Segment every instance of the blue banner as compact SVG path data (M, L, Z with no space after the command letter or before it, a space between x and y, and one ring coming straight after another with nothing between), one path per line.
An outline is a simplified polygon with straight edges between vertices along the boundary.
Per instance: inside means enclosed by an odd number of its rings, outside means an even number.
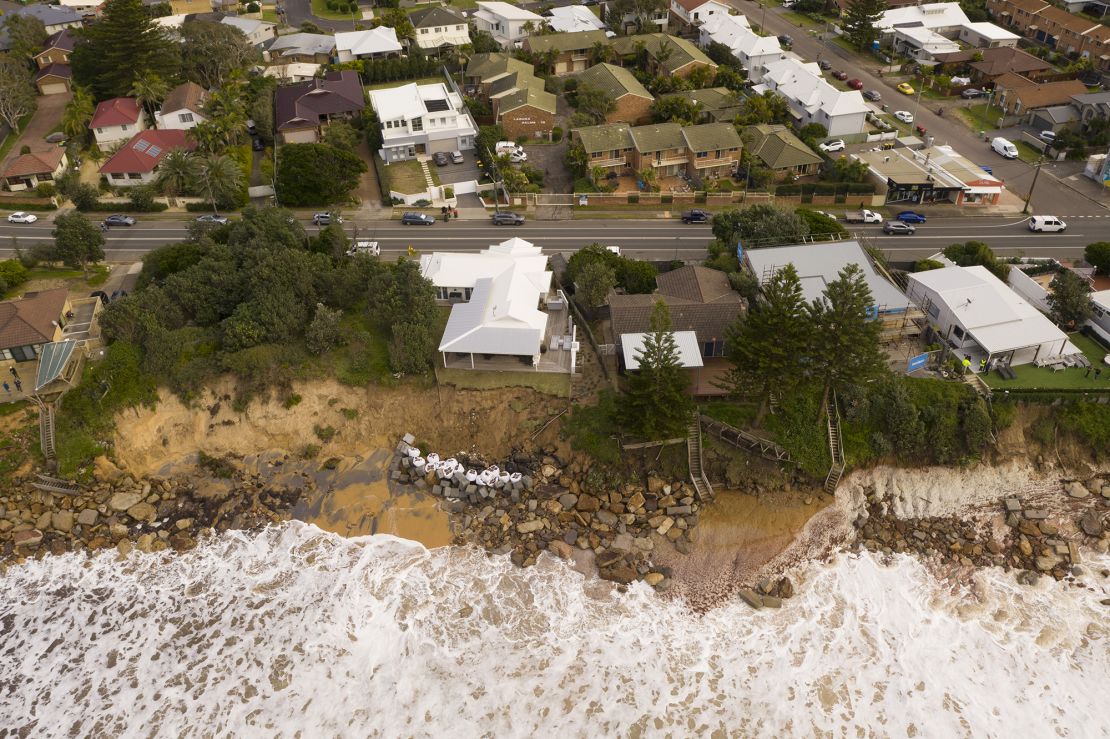
M742 263L743 259L743 251L742 242L738 241L736 249L736 255L738 260Z
M928 354L920 354L909 359L907 366L907 374L923 368L927 365Z

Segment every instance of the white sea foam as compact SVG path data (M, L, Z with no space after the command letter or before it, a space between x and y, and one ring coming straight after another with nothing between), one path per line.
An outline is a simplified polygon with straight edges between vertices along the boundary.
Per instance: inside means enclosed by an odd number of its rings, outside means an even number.
M797 572L799 594L783 610L753 612L737 602L699 617L637 585L623 595L545 558L526 572L472 549L431 550L384 535L349 541L296 522L255 535L228 534L186 555L140 555L120 565L112 555L51 557L11 569L0 582L0 715L5 729L27 736L499 736L925 736L1107 736L1110 627L1105 579L1092 590L1046 581L1038 588L1019 587L1002 571L984 571L956 589L938 582L908 555L883 566L869 555L847 556Z

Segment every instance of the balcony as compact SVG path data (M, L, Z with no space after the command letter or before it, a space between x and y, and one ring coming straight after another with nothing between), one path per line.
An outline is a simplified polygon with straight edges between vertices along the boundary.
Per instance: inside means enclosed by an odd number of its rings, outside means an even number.
M694 165L695 169L703 169L714 168L724 166L736 166L736 160L728 157L720 158L694 158Z
M626 165L626 161L624 157L612 158L607 157L603 158L593 158L589 160L589 167L601 167L605 168L614 167L622 167Z
M674 165L684 165L687 163L687 159L685 155L670 155L668 156L663 156L652 160L651 163L653 167L662 167Z

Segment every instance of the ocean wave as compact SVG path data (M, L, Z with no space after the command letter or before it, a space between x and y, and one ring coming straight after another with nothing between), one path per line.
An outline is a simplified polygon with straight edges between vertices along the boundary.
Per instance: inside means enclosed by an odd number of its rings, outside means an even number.
M256 534L226 533L185 554L134 555L120 563L114 555L49 557L8 569L0 598L0 709L7 731L29 736L529 736L702 735L735 736L1107 736L1106 685L1110 675L1110 610L1098 602L1108 596L1106 580L1092 574L1088 587L1045 581L1037 588L1022 587L1001 570L982 570L967 582L940 582L910 555L883 562L866 553L806 565L795 573L799 594L782 609L757 611L735 601L700 616L638 583L622 594L547 557L526 571L471 547L432 549L387 535L346 539L294 521Z

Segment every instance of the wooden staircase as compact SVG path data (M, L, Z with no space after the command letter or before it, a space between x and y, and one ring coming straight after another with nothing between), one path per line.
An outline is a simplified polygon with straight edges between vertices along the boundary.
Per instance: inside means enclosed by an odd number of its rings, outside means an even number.
M835 393L830 393L826 400L826 417L829 448L832 462L824 486L826 491L830 494L834 493L845 468L842 444L841 426Z
M743 450L751 452L770 460L782 463L792 463L789 452L770 440L755 435L705 415L701 415L700 420L704 431L714 437Z
M688 460L691 481L694 487L699 500L705 501L713 498L713 489L705 476L703 468L700 415L696 410L691 416L688 426L687 442Z
M48 460L56 458L55 437L55 411L53 403L42 403L39 405L40 411L39 417L40 437L40 444L44 457Z

